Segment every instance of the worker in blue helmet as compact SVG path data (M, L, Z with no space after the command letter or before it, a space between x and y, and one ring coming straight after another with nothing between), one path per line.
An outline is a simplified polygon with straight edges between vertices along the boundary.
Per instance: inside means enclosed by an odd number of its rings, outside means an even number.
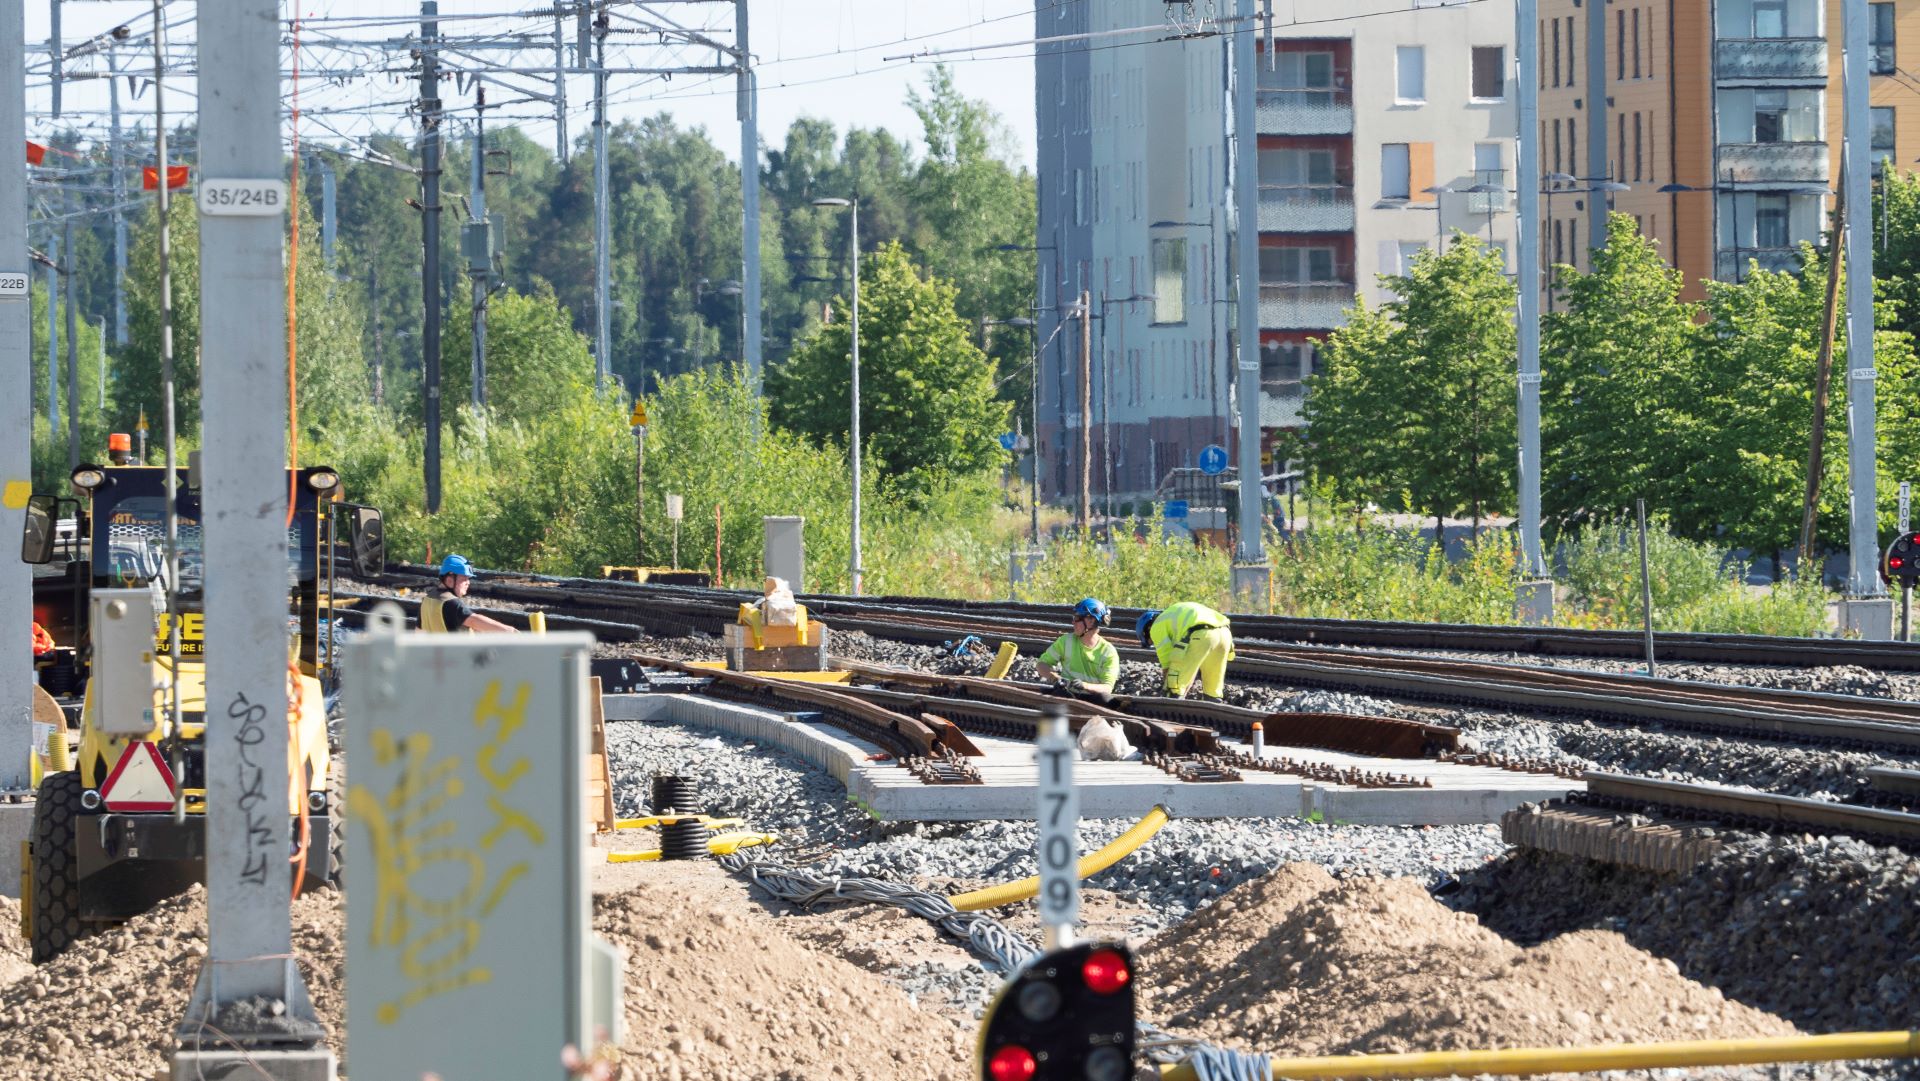
M1067 694L1103 701L1109 699L1120 672L1120 658L1114 645L1102 637L1101 630L1110 617L1108 606L1097 598L1087 597L1075 604L1072 611L1072 630L1052 643L1037 661L1037 668L1042 679L1056 680L1059 688Z
M516 633L515 628L473 610L465 601L473 576L473 568L465 557L453 553L444 558L439 567L439 590L421 602L420 625L423 630L437 633L460 632L497 632Z
M1226 666L1234 655L1230 624L1224 615L1198 602L1179 602L1164 610L1146 610L1135 624L1140 646L1153 648L1163 669L1165 690L1173 697L1185 697L1196 675L1201 679L1201 696L1218 701L1223 698Z

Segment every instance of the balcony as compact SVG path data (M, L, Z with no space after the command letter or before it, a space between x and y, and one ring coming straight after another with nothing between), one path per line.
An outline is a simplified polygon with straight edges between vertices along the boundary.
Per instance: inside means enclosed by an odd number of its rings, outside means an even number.
M1721 144L1718 148L1718 167L1720 179L1736 184L1764 184L1787 183L1824 184L1828 181L1829 147L1825 141Z
M1722 39L1716 42L1717 80L1723 86L1824 85L1828 74L1828 42L1823 38L1748 38L1744 39Z
M1345 325L1345 311L1354 304L1355 286L1350 280L1304 283L1262 283L1260 287L1260 327L1267 330L1306 330L1336 328Z
M1801 268L1801 249L1797 246L1779 248L1720 248L1716 253L1715 279L1726 281L1742 280L1750 274L1750 265L1756 265L1762 269L1777 272L1798 272Z
M1258 228L1261 232L1300 233L1351 232L1356 226L1351 185L1313 185L1261 186L1259 196Z
M1256 121L1259 135L1350 135L1353 131L1353 112L1350 93L1344 89L1300 89L1259 89L1256 93Z

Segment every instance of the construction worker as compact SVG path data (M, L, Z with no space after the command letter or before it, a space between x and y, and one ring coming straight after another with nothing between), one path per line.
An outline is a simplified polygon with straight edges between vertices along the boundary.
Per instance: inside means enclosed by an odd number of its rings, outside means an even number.
M1146 610L1138 620L1136 630L1141 646L1154 648L1164 671L1164 685L1168 695L1184 698L1196 674L1201 678L1201 695L1216 701L1223 700L1226 665L1234 656L1229 620L1216 611L1197 602L1179 602L1164 610Z
M1120 659L1116 648L1102 637L1101 629L1109 620L1109 607L1097 598L1087 597L1073 607L1071 633L1062 635L1044 651L1036 665L1042 679L1056 679L1064 693L1104 701L1109 699L1120 672Z
M515 633L517 629L471 609L464 600L470 588L473 572L469 561L462 556L455 554L446 556L440 565L440 590L433 596L422 600L420 611L421 630L440 633L462 631Z

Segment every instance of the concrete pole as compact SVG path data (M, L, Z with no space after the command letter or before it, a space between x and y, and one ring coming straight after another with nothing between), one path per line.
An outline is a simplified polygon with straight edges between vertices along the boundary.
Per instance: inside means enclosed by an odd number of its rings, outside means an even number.
M58 345L59 266L61 255L60 235L49 230L48 241L48 259L46 289L47 304L46 319L48 381L47 404L50 435L54 438L61 436L60 383Z
M1541 289L1539 204L1541 183L1541 162L1538 135L1538 45L1537 0L1516 0L1516 25L1518 97L1516 140L1516 184L1517 192L1515 245L1517 278L1519 459L1518 474L1522 578L1539 580L1547 577L1541 541L1540 352L1540 297Z
M202 1063L200 1033L226 1006L258 996L285 1004L286 1017L262 1017L262 1028L316 1023L298 967L291 963L286 792L288 743L287 512L285 238L281 215L206 213L200 214L203 440L202 495L205 532L206 702L210 724L206 747L208 952L181 1028L181 1062ZM201 0L198 47L201 190L225 180L286 198L280 126L279 0ZM300 1032L234 1031L231 1017L221 1019L224 1039L245 1048L300 1043ZM289 1077L281 1060L270 1058L271 1076Z
M96 328L100 349L100 355L97 367L97 407L103 415L104 421L105 389L108 365L108 355L106 349L107 338L106 320L104 316L96 316Z
M27 225L27 166L25 160L25 15L21 3L0 3L0 278L9 279L0 292L0 537L20 538L24 522L25 496L31 493L31 319ZM33 678L29 650L20 648L0 649L0 793L28 790ZM27 628L31 619L31 584L29 567L15 558L0 558L0 627Z
M337 235L337 180L335 171L330 161L323 158L318 162L322 183L322 235L323 259L329 277L335 275Z
M1608 92L1609 51L1607 45L1607 30L1611 5L1597 2L1586 4L1586 118L1587 166L1584 175L1589 178L1614 178L1609 155L1609 132L1611 121ZM1589 231L1589 250L1606 246L1608 201L1598 193L1590 193L1588 205ZM1577 249L1567 261L1577 266L1580 262Z
M850 417L850 454L852 489L851 512L851 553L850 562L851 592L855 597L863 594L863 571L861 547L862 523L862 444L860 382L860 344L859 321L860 253L858 237L858 198L851 201L851 261L852 293L850 331L851 344Z
M1090 524L1092 455L1091 442L1091 319L1092 295L1090 290L1082 290L1080 298L1081 343L1079 420L1081 451L1078 511L1078 527L1083 538Z
M1844 0L1844 100L1846 205L1845 209L1848 397L1851 526L1848 594L1852 617L1842 622L1869 639L1891 638L1891 605L1879 581L1877 565L1879 556L1876 487L1876 425L1874 333L1869 74L1869 6L1867 0Z
M443 309L439 262L440 248L441 109L437 49L437 0L422 0L422 70L421 75L423 272L422 283L424 319L421 333L423 366L425 503L428 513L437 513L441 502L441 321Z
M486 314L488 295L488 267L474 265L469 259L469 269L472 287L470 401L476 411L485 405L486 399ZM485 191L484 87L478 89L478 104L472 138L470 180L472 221L483 224L487 221Z
M743 271L741 300L743 356L754 397L761 397L763 384L762 297L760 236L760 193L758 180L757 84L749 49L748 22L748 0L736 0L736 47L738 51L738 111L741 128L741 178L743 202Z
M1258 180L1255 120L1256 50L1252 22L1256 13L1256 0L1237 0L1244 32L1234 34L1234 83L1235 95L1234 182L1237 307L1236 361L1237 365L1240 485L1238 513L1240 541L1236 562L1247 565L1265 564L1261 519L1260 410L1261 400L1259 342Z
M110 102L110 160L112 171L112 218L114 237L114 324L113 343L116 348L124 348L128 341L127 313L124 288L128 263L127 229L123 205L126 201L125 178L125 150L121 135L120 101L116 51L110 46L108 51Z
M62 28L62 0L50 0L50 35L49 42L51 97L51 113L54 118L62 117L63 61Z
M595 383L597 392L604 394L610 370L610 253L609 170L607 158L605 35L596 29L594 40L594 134L595 156L594 171L595 287Z
M63 245L66 263L65 281L66 391L68 468L70 472L80 463L80 451L78 425L78 402L80 395L78 384L78 320L75 293L76 272L73 224L77 213L74 203L73 184L65 187L63 202Z

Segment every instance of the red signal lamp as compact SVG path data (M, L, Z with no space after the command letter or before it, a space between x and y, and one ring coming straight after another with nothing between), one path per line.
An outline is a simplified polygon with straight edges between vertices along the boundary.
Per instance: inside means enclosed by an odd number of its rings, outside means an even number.
M1098 994L1109 995L1119 992L1129 984L1131 975L1126 959L1115 950L1103 949L1091 953L1083 963L1082 976L1088 988Z
M1038 1067L1037 1058L1027 1048L1017 1045L1008 1045L1001 1048L992 1055L988 1063L988 1072L992 1081L1030 1081L1036 1074Z

